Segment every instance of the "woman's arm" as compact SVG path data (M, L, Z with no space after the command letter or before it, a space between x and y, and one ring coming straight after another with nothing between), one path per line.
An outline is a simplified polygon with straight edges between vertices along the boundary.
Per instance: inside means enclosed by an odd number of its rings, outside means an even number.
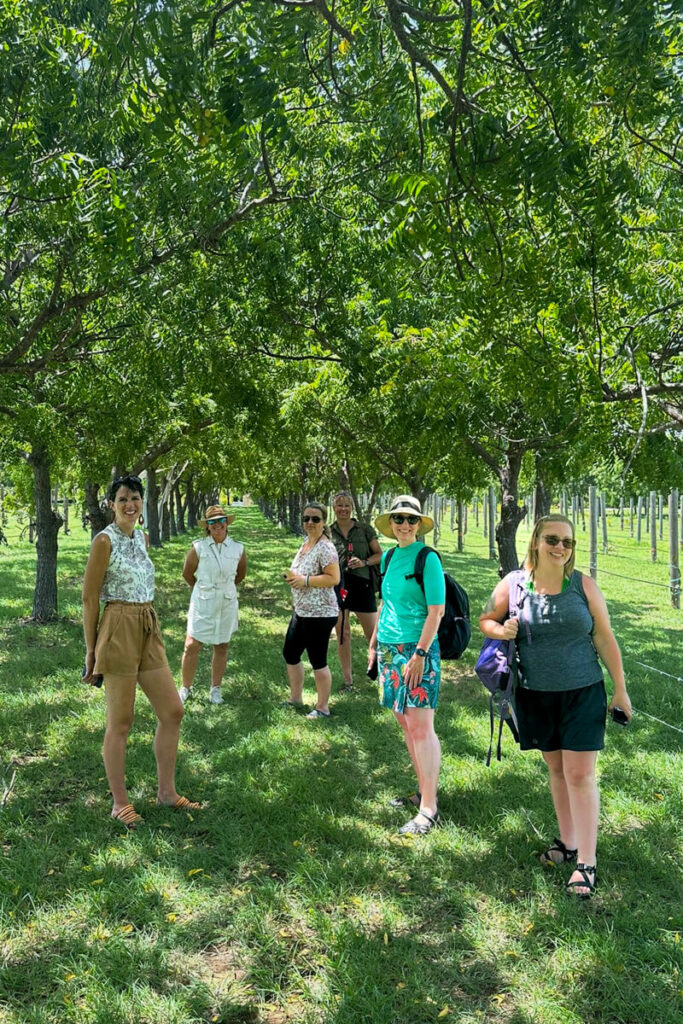
M489 639L512 639L517 636L518 628L518 617L509 618L509 590L511 574L509 574L498 583L479 618L479 628Z
M198 555L193 545L188 552L183 567L182 574L184 579L190 588L193 588L196 582L196 573L199 562Z
M323 567L322 572L316 575L307 575L291 573L287 581L294 589L317 588L330 588L336 586L340 581L340 570L338 561L334 561Z
M243 550L237 567L235 579L235 584L239 585L245 577L247 573L247 565L246 552Z
M100 600L100 594L103 582L109 563L111 551L111 542L107 534L100 533L93 540L84 576L82 591L83 615L83 624L86 653L84 682L91 682L95 661L95 648L99 618Z
M621 654L611 626L607 607L604 597L594 580L588 576L582 576L584 590L594 625L593 632L593 642L600 658L607 669L614 686L614 694L608 705L609 710L616 705L625 711L630 720L632 713L631 703L626 688Z

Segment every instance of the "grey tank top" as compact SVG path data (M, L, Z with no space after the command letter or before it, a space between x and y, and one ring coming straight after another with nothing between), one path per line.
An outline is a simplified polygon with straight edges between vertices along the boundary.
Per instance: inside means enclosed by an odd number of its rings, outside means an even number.
M581 573L575 570L571 575L569 585L563 592L555 595L539 594L533 591L527 592L519 617L519 655L523 672L519 685L531 690L559 692L582 688L603 680L603 675L592 639L593 621L583 587Z

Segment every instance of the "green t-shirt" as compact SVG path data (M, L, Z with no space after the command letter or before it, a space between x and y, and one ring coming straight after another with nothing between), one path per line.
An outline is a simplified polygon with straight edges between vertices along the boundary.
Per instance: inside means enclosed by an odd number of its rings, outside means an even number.
M428 554L424 570L424 593L414 578L406 580L405 576L413 573L418 552L425 546L420 540L406 547L396 547L387 572L382 581L382 604L379 621L377 638L380 643L415 643L419 641L427 613L427 605L441 605L445 603L445 583L443 569L436 553ZM381 568L384 573L387 551L382 556Z

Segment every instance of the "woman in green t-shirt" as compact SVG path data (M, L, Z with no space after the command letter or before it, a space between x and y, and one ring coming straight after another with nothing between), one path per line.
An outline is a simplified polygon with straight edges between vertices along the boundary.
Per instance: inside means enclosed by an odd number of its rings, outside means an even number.
M395 499L389 512L378 517L375 523L378 532L397 541L397 547L382 556L382 591L378 622L370 642L369 670L377 659L380 702L384 707L391 708L401 727L417 778L418 791L410 797L399 797L392 801L392 806L413 806L420 809L416 816L399 829L400 834L424 835L438 824L437 791L441 754L439 741L434 729L434 715L437 704L440 680L440 658L437 631L445 607L445 581L440 561L436 553L428 554L424 566L424 591L415 579L414 572L417 555L424 545L420 538L434 527L433 519L421 513L420 502L412 496L402 495ZM392 556L387 568L387 555Z

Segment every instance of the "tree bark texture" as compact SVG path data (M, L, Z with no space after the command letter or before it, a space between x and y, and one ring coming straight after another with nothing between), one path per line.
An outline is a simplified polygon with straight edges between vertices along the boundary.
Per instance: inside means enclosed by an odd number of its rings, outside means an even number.
M158 502L159 495L156 475L156 471L152 468L147 468L147 526L150 546L161 547L161 539L159 527Z
M58 534L63 522L62 517L53 511L52 504L49 455L42 447L36 446L28 461L32 468L34 477L34 496L36 520L36 540L37 564L32 619L39 623L45 623L57 618L57 568Z
M106 507L99 499L99 488L97 484L90 481L86 480L84 484L84 501L87 521L90 523L91 535L92 539L107 526L111 520Z
M523 448L511 444L506 454L505 461L500 471L501 493L501 517L495 531L498 547L501 576L519 568L519 562L516 546L516 534L519 524L527 514L526 504L518 505L518 485L523 453Z

